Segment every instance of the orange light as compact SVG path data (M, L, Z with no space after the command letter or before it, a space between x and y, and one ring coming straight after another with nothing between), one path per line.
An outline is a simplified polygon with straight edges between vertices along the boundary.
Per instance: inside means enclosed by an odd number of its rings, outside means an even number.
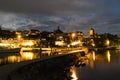
M108 49L107 54L107 59L109 63L111 59L110 58L111 54L110 56L110 51Z
M20 39L21 39L21 35L18 35L17 38Z
M34 45L33 41L27 41L29 42L25 42L21 45L26 46L33 46Z
M22 59L29 60L35 59L34 58L34 53L32 52L21 52Z
M72 37L75 37L75 33L72 33Z
M77 74L75 69L73 68L71 69L72 75L71 74L72 79L70 80L78 80Z
M106 40L106 45L109 46L110 45L110 41L108 40Z

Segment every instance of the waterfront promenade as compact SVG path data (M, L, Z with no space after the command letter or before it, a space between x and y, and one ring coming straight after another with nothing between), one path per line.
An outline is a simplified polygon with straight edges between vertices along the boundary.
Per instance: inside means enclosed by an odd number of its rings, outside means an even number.
M29 61L27 61L16 63L4 65L0 67L0 72L1 70L0 76L0 80L23 80L27 78L30 78L31 76L34 72L35 70L35 72L39 70L37 69L44 70L54 66L64 64L64 65L74 59L76 58L70 57L69 59L65 59L69 57L69 55L73 55L77 53L77 54L83 50L70 50L66 52L64 50L64 54L61 54L53 56L47 57L42 59L38 59ZM22 77L24 76L22 75L28 75L26 76Z

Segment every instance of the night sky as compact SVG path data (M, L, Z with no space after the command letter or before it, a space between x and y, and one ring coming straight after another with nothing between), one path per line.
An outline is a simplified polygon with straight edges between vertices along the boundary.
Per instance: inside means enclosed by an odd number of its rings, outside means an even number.
M47 30L48 31L53 31L58 27L56 26L61 26L60 28L65 32L77 31L81 31L87 34L89 29L91 28L91 27L95 29L96 33L109 33L116 34L120 35L120 0L0 0L0 24L3 29L16 30L23 30L34 29L38 29L41 31Z

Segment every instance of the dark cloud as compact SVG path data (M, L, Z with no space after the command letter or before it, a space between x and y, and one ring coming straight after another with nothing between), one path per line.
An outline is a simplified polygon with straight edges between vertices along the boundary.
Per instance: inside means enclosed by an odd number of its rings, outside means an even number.
M111 4L112 2L104 0L0 0L0 9L4 11L17 12L23 12L21 13L25 12L38 13L49 14L49 13L53 14L51 13L64 14L71 14L75 13L73 14L81 13L92 12L90 13L95 12L96 12L96 11L100 13L101 12L105 10L108 11L115 6L114 4L112 5ZM114 6L112 7L109 6L109 5ZM109 7L111 8L109 9Z
M71 0L0 0L0 9L4 11L6 11L10 12L8 11L13 12L23 12L21 13L25 12L38 13L43 13L47 14L50 13L54 13L58 11L61 11L68 10L72 8L73 8L71 2L70 4Z
M16 24L18 28L16 29L28 29L35 28L41 30L54 30L58 25L62 26L62 29L67 32L70 31L74 30L84 31L88 32L89 28L93 27L98 33L105 32L118 33L119 29L120 31L119 25L120 27L120 9L119 11L120 5L119 6L120 0L0 0L0 12L5 12L1 14L0 15L5 16L3 17L0 16L0 24L8 25L3 27L9 27L10 24ZM112 28L115 27L117 28Z
M48 15L60 15L64 16L69 15L79 15L84 16L94 13L100 16L112 16L114 15L115 17L115 14L119 14L120 13L119 6L120 8L119 2L120 4L120 0L108 0L110 1L106 0L0 0L0 10L2 11L18 13L32 13Z
M120 18L115 18L117 19L113 19L108 22L108 24L120 24Z

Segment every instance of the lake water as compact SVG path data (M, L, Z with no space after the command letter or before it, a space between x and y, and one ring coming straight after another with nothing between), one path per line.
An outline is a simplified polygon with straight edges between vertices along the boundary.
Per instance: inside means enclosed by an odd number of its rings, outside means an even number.
M120 80L120 51L118 50L108 50L104 51L100 51L96 52L97 51L91 51L89 54L89 60L88 64L84 67L80 68L75 68L77 76L79 80Z
M46 74L44 76L46 76L42 78L42 79L46 80L50 79L48 80L120 80L120 51L118 50L105 50L103 51L90 51L87 56L88 58L89 59L85 61L86 63L86 65L82 67L81 66L79 67L72 66L64 70L59 69L54 71L53 69L51 73L52 74L51 77L48 73L47 75L49 75L49 76L47 79ZM40 80L41 78L37 79ZM49 78L50 77L52 78Z
M77 67L73 65L74 66L64 67L64 69L57 68L51 71L48 71L48 73L44 73L43 72L42 77L37 78L36 80L49 80L47 79L52 80L120 80L120 50L103 50L99 51L91 51L85 56L87 56L87 60L85 60L85 63L86 65L82 67L80 66L79 68L77 65ZM51 55L53 56L54 55L49 52L44 52L41 54L37 52L36 53L34 52L24 52L19 55L14 54L10 55L0 55L0 66L5 65L9 63L13 63L22 61L26 60L30 60L38 58L42 58L47 56L51 56ZM36 78L38 76L37 74Z

